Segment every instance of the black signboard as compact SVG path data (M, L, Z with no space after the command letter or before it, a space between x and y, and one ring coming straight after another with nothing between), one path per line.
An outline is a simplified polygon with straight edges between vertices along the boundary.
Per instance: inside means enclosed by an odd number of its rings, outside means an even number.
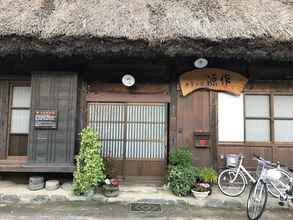
M34 123L34 127L40 129L57 129L57 111L55 110L36 110L35 112Z

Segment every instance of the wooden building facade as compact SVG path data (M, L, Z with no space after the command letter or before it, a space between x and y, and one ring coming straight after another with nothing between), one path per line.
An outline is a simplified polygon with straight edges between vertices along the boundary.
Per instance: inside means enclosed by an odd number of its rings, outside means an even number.
M84 127L92 127L103 142L103 156L113 158L115 171L118 176L153 177L163 177L166 172L169 152L173 149L187 147L192 151L194 166L212 166L216 168L223 166L223 158L227 153L245 154L247 165L251 167L255 165L252 159L253 154L258 154L270 160L279 161L287 165L292 165L290 154L293 148L292 88L293 64L286 62L281 63L267 62L249 63L243 60L221 59L210 58L208 67L236 72L249 79L240 96L207 89L199 89L183 97L179 81L181 75L196 68L192 65L195 58L161 59L150 60L135 58L121 59L123 58L91 59L77 63L78 58L73 58L68 61L60 58L40 58L36 64L34 57L27 59L3 59L0 82L1 88L1 152L0 171L31 172L72 172L74 168L74 156L79 150L79 132ZM124 86L121 81L126 73L135 76L135 85L131 87ZM196 133L207 138L205 144L196 145ZM17 64L12 67L11 62Z
M162 177L166 172L169 151L181 147L187 147L193 152L193 165L220 168L223 164L223 156L230 153L245 154L247 166L253 167L252 155L256 153L274 161L278 160L287 165L293 165L291 157L293 150L293 92L293 36L292 7L288 1L279 0L264 2L255 0L199 1L151 1L147 0L119 1L85 1L81 0L69 1L47 0L24 1L18 0L4 0L0 7L0 47L0 171L27 172L72 172L74 168L74 156L78 153L80 129L89 126L95 130L103 141L103 155L114 158L117 175ZM240 94L234 95L214 89L218 79L213 76L217 70L234 72L248 80ZM196 69L193 80L202 88L183 96L180 81L182 75ZM201 57L208 59L208 65L202 71L210 67L210 79L197 78L204 73L194 66L194 61ZM131 74L136 81L133 87L125 87L121 81L125 74ZM209 86L201 85L207 81Z

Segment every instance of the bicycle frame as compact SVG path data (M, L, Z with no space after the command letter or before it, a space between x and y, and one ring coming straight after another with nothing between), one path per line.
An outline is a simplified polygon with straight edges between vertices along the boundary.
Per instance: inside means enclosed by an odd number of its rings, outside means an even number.
M248 182L246 176L248 176L251 182L255 183L256 181L253 177L246 169L242 164L243 162L243 157L241 157L240 160L239 164L237 168L236 174L234 178L231 182L234 182L238 176L240 172L244 173L245 175L244 174L245 183L247 184Z

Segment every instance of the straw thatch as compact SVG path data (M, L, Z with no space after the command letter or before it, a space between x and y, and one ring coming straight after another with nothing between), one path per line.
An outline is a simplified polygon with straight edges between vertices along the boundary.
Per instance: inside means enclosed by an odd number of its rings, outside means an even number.
M66 55L116 55L139 56L199 56L257 58L293 59L293 0L0 0L0 56L11 54L28 54L32 53Z

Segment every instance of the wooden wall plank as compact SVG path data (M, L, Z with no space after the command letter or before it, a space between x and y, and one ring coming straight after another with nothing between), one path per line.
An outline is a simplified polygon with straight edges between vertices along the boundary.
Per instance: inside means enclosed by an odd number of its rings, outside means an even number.
M26 134L10 134L10 139L9 144L8 155L19 156L27 156L27 149L28 135Z

